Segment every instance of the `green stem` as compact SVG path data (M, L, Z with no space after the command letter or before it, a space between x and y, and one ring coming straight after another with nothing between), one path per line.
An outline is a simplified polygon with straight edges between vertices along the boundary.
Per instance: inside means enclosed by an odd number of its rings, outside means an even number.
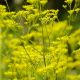
M7 0L5 0L9 13L10 11L10 10Z

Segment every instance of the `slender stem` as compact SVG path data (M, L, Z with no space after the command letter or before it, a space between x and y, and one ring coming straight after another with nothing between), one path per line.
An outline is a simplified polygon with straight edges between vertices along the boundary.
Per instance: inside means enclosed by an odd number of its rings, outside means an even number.
M24 49L29 58L30 62L30 63L34 65L33 61L32 60L25 47L23 43L21 45Z
M45 45L44 35L43 30L43 25L42 27L42 35L43 47L43 59L45 67L46 67L45 55L44 51Z
M10 10L7 0L5 0L9 13L10 11Z

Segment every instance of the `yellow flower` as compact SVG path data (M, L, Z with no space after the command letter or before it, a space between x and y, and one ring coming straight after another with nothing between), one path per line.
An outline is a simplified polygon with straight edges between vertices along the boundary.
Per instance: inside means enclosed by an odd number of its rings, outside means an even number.
M18 69L23 69L27 68L27 64L25 63L18 64L16 63L14 67Z
M5 74L3 75L8 76L15 76L16 74L16 72L8 71L3 73Z
M69 10L68 12L71 16L74 12L74 10Z
M54 63L52 64L51 64L45 67L37 69L37 72L42 73L44 73L48 71L46 70L50 70L54 68L55 67L55 63Z
M7 11L6 10L6 7L4 5L0 5L0 13L3 12Z
M47 0L42 0L39 2L43 5L45 5L47 2Z
M22 7L29 11L33 9L33 6L31 5L27 5L29 6L24 6Z
M6 64L10 62L10 59L5 57L4 57L2 61L5 65Z
M73 0L65 0L66 3L71 4Z

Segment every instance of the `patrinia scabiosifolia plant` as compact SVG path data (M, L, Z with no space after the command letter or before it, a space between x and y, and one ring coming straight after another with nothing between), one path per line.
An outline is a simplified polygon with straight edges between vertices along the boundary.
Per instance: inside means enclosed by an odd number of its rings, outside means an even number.
M17 12L7 12L5 6L0 5L0 76L1 74L0 79L3 80L80 80L80 28L76 26L71 25L71 22L73 22L75 18L74 18L80 10L79 8L76 8L68 11L70 15L69 14L69 19L64 21L59 21L57 15L59 10L44 10L44 5L45 5L47 1L45 0L26 0L32 4L33 5L24 6L22 7L26 10L21 10ZM76 12L76 13L73 17L74 12Z

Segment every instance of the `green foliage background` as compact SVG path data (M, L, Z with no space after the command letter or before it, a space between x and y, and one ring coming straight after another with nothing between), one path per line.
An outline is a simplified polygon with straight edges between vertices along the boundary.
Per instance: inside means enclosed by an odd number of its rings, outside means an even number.
M26 10L21 10L17 12L7 12L5 6L0 5L0 76L1 80L80 80L80 21L79 17L80 9L78 8L76 8L72 10L68 10L69 14L68 20L60 21L59 21L57 16L58 12L58 10L43 10L44 4L48 1L44 0L41 1L37 0L27 0L32 3L32 5L24 6L22 7ZM75 15L74 13L75 11Z

